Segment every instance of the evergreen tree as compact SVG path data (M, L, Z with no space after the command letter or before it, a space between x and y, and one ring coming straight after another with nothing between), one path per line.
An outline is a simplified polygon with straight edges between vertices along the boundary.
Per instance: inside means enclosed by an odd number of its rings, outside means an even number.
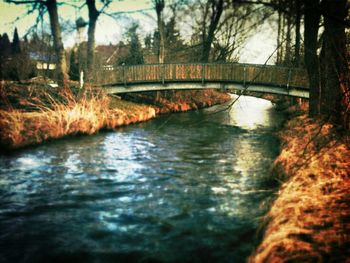
M11 44L8 36L5 32L1 37L0 35L0 55L2 60L2 62L5 57L9 57L11 52Z
M6 73L6 69L8 66L9 58L11 55L11 44L8 36L5 32L1 37L0 35L0 62L1 60L0 67L0 79L4 79L7 78Z
M26 44L24 49L22 49L19 37L17 28L15 28L12 42L9 47L9 52L11 59L8 60L6 66L6 71L5 78L19 81L27 79L33 77L35 74L35 66L31 61L29 57L29 51L28 46L29 48L28 42L24 44Z
M17 28L15 28L12 44L12 54L17 54L21 53L20 41L19 38Z
M160 35L158 31L156 29L153 34L153 46L152 44L153 49L153 53L157 55L158 56L159 56L160 42Z
M144 41L146 49L150 49L152 45L152 38L150 34L149 34L145 37Z
M142 50L141 46L137 32L138 24L134 23L129 29L126 34L129 40L129 50L123 62L128 65L143 64L144 62Z
M165 43L166 51L165 62L168 62L181 61L181 57L184 56L183 51L185 48L183 41L180 36L180 32L176 29L176 19L174 14L166 25L165 23Z

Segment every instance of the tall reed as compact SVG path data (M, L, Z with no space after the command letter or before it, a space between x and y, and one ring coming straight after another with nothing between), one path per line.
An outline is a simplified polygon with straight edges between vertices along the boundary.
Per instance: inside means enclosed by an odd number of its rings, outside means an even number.
M91 134L96 132L105 126L109 110L109 97L100 91L85 90L82 94L75 96L70 92L66 91L63 95L65 102L63 103L50 95L46 93L49 103L41 101L37 98L29 100L23 103L36 108L36 111L29 112L18 109L6 110L0 110L0 130L1 128L0 140L5 147L11 148L15 148L26 145L40 143L45 140L52 138L58 138L67 135L79 133L86 134Z

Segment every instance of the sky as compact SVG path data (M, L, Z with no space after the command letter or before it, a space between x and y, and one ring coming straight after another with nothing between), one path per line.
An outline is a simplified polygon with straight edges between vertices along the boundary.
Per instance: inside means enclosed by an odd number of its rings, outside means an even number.
M115 44L122 40L123 35L130 24L136 20L140 25L139 33L142 38L156 29L156 15L151 0L114 0L108 9L110 13L114 12L119 13L116 19L109 16L103 15L99 17L95 35L97 44ZM249 63L263 64L276 47L276 34L269 24L265 23L257 33L248 39L240 57L240 62ZM3 0L0 0L0 33L8 33L11 40L16 26L20 37L24 35L30 27L36 24L37 13L26 15L29 8L27 5L17 5L5 3ZM65 47L69 47L73 46L76 40L76 34L74 21L80 17L84 18L85 22L89 20L86 6L80 9L72 7L71 5L80 6L86 1L76 0L72 0L66 2L70 5L60 5L58 11L60 15L60 21L64 29L62 34ZM180 33L186 34L186 30L180 28ZM43 27L48 27L48 22L44 22ZM273 58L267 63L272 64ZM48 21L47 14L44 21ZM43 26L39 23L39 29Z
M123 1L113 1L109 8L109 12L130 12L123 14L119 14L117 19L104 15L99 16L96 32L96 39L98 44L115 43L119 42L128 25L132 23L135 20L142 24L141 37L155 30L156 25L155 14L152 8L152 4L150 0L125 0ZM13 34L14 27L17 27L20 36L24 35L32 25L36 24L37 13L27 16L25 15L31 6L25 5L17 5L5 3L3 0L0 0L0 33L7 32L11 38ZM74 0L66 1L69 5L60 5L58 10L60 17L60 21L62 25L66 25L65 29L62 35L65 46L68 47L74 45L76 37L75 26L74 21L80 17L84 18L85 21L88 21L88 14L86 6L80 9L80 10L71 6L72 5L80 6L86 1ZM48 24L48 17L47 13L45 19L47 27ZM97 6L99 10L102 6ZM139 10L143 12L134 12ZM17 21L14 21L18 18L21 18ZM69 22L67 26L67 21ZM40 30L41 25L39 25Z

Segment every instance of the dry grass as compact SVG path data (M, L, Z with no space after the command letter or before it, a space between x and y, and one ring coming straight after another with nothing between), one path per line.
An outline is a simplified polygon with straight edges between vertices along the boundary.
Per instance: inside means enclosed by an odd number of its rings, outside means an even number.
M18 93L18 98L15 97L16 89L11 89L12 101L17 101L15 108L8 100L1 104L7 105L7 109L0 108L0 142L2 146L7 149L13 149L28 145L37 144L49 139L59 138L65 136L79 133L84 134L92 134L97 132L103 128L107 128L111 129L121 125L125 125L139 121L143 121L154 117L155 113L152 108L142 105L135 105L115 99L110 99L103 91L87 89L81 94L75 95L68 91L57 93L53 95L47 92L38 96L38 91L34 92L29 96L24 99L23 93L27 94L28 88ZM10 96L2 96L7 99Z
M249 261L256 262L350 262L350 152L349 145L341 137L337 136L333 126L328 123L320 125L303 115L291 120L284 131L280 134L283 144L283 149L275 163L275 170L279 175L283 175L285 180L266 218L268 223L263 241Z
M97 89L85 89L83 93L78 89L66 91L59 88L52 88L37 80L32 83L8 83L0 88L0 144L3 149L14 149L28 145L37 144L49 139L59 138L67 135L82 134L92 134L97 132L101 129L112 129L119 126L147 120L155 117L156 113L162 113L184 111L205 107L225 102L231 98L227 95L213 90L199 91L183 91L167 93L154 105L147 106L142 104L129 102L112 97ZM141 96L139 101L146 99Z
M227 102L232 98L226 93L220 92L216 90L210 89L204 90L193 90L171 91L162 92L159 99L155 100L154 93L134 94L129 94L128 99L138 102L148 102L155 109L157 114L160 114L174 112L181 112L203 108L212 106L217 104L221 104Z

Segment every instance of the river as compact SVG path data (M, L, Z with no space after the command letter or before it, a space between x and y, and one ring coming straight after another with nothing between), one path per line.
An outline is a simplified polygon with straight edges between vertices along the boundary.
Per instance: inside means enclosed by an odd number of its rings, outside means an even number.
M265 100L244 96L228 111L215 112L223 109L225 104L200 111L167 115L148 122L121 128L116 131L102 132L93 136L83 136L63 139L18 151L0 158L0 262L244 262L258 241L257 229L261 218L268 208L267 204L276 191L274 181L269 174L271 165L278 152L278 141L273 133L283 122L282 114L275 111L271 103Z

